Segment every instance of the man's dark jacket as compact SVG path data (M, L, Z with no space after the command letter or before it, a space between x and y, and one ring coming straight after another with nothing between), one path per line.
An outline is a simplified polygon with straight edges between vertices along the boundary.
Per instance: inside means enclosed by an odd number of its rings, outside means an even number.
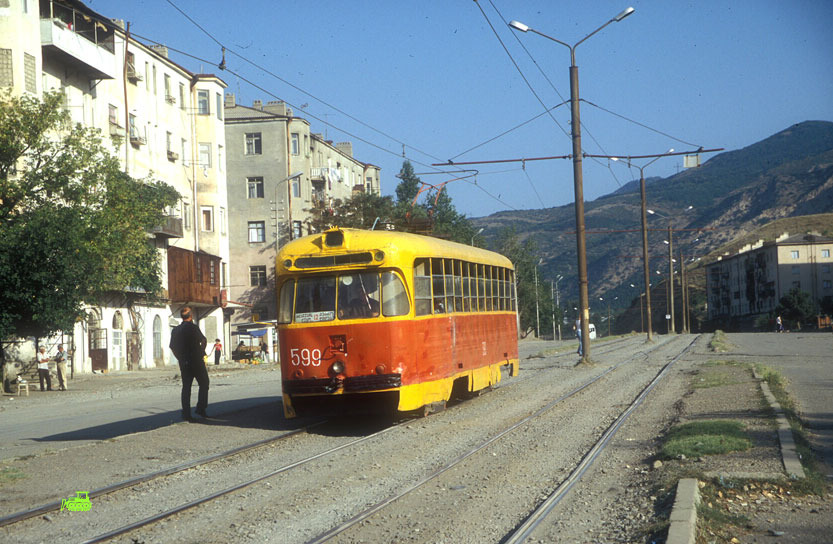
M207 344L207 340L200 330L198 326L191 321L183 321L181 324L174 328L171 334L171 339L169 347L176 357L180 364L196 362L202 362L205 355L205 349Z

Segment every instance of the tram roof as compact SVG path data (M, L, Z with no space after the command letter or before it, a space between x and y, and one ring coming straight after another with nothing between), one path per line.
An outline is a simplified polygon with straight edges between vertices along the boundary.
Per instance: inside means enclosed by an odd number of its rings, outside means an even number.
M411 265L414 258L427 257L460 259L481 264L514 268L510 260L499 253L433 237L397 231L379 230L368 230L348 228L334 228L324 232L310 235L291 241L282 247L278 256L279 262L287 258L305 256L350 253L363 251L382 250L395 261L406 261ZM328 246L325 242L326 234L341 231L344 236L343 244L335 247Z

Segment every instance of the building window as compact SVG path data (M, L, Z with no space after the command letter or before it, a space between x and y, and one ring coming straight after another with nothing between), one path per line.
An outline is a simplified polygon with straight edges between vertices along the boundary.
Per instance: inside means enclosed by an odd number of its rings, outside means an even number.
M790 253L791 259L798 259L799 257L799 251L797 250L792 250Z
M184 110L186 106L185 95L185 86L182 82L179 85L179 94L180 108Z
M245 133L245 155L258 155L262 154L261 133Z
M266 286L266 266L265 265L261 266L250 266L250 286Z
M211 143L199 143L199 166L205 168L211 168Z
M201 229L204 231L209 231L209 232L214 230L213 217L213 207L209 206L201 206Z
M137 125L136 116L131 114L129 116L129 135L130 139L139 139L140 137L139 131Z
M300 198L301 194L300 185L300 180L295 179L292 183L293 195L294 198Z
M223 98L221 93L215 93L216 99L216 115L218 120L223 120Z
M194 254L195 264L195 268L196 282L202 283L202 260L199 254Z
M800 273L800 266L798 265L792 265L791 268L791 274L794 275L799 275Z
M301 221L297 220L296 220L294 221L293 222L293 239L301 238L302 234L302 225Z
M824 258L829 258L830 256L830 250L828 249L822 249L821 252L821 257Z
M173 151L172 146L172 138L173 136L171 132L166 132L166 150L169 154Z
M265 241L265 221L248 221L248 239L249 243L261 243Z
M311 153L311 149L309 145L309 137L305 133L304 138L304 152L306 157L310 157Z
M264 198L264 186L263 177L247 177L248 197L249 199L256 198Z
M210 283L212 285L217 285L216 264L214 260L213 259L209 261L209 265Z
M145 62L144 67L144 77L145 85L147 90L151 90L151 89L150 66L148 62ZM127 54L132 55L132 52Z
M153 79L153 93L157 95L157 69L156 65L153 65L152 69Z
M223 169L224 163L224 150L222 145L218 145L218 160L217 167L220 172L222 172L224 168Z
M291 133L291 154L296 156L300 154L300 150L299 133Z
M175 97L171 91L171 79L169 74L164 74L163 78L164 84L165 99L168 103L175 104Z
M186 152L187 142L185 138L181 139L181 156L184 162L187 156Z
M206 90L197 90L197 106L198 114L203 115L210 115L209 92Z
M155 361L162 361L162 325L160 315L155 315L153 322L153 327L152 331L153 337L153 357Z
M191 228L191 207L189 203L183 201L183 218L184 228L190 230Z
M36 93L36 60L34 56L24 52L24 77L25 91L32 93Z
M108 116L109 124L118 126L119 122L118 117L118 107L112 104L109 104L108 109Z
M227 229L226 220L226 211L224 207L220 207L219 210L220 231L222 235L226 234Z
M5 87L13 87L13 72L12 49L0 49L0 86Z
M828 275L831 271L831 265L827 264L823 264L821 267L822 273L828 273Z
M832 280L823 280L822 284L824 289L827 290L831 289L832 286L833 288L833 282L830 281Z

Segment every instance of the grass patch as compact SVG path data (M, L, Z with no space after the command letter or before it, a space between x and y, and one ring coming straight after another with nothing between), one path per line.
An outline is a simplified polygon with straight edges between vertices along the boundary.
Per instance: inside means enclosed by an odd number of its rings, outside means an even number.
M751 447L751 441L745 432L744 425L736 421L718 420L712 420L687 423L673 427L668 434L660 453L663 458L668 459L678 458L682 455L689 457L698 457L704 455L722 454L737 451L743 451Z
M0 486L7 484L16 480L26 478L26 475L18 469L14 467L4 467L0 469Z
M726 335L722 330L716 330L713 335L711 340L709 343L709 347L712 351L721 353L726 352L731 350L733 346L730 344Z

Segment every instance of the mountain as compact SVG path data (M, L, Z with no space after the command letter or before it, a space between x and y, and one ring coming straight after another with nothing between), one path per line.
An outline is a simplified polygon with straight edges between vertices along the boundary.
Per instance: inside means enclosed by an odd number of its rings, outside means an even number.
M652 178L646 185L648 207L670 219L673 227L674 258L679 260L678 250L682 249L685 259L701 257L763 225L779 218L833 212L833 122L806 120L742 149L721 153L697 168L686 170L667 178ZM591 305L601 297L608 301L618 298L612 307L625 308L642 290L642 273L639 184L637 179L612 193L585 204L588 276ZM472 220L477 228L484 227L486 239L492 239L501 228L513 227L522 239L533 238L544 261L539 273L545 281L563 275L560 286L565 300L577 300L577 275L574 206L570 204L549 209L500 212ZM652 278L659 281L668 274L667 219L649 215L649 242Z

